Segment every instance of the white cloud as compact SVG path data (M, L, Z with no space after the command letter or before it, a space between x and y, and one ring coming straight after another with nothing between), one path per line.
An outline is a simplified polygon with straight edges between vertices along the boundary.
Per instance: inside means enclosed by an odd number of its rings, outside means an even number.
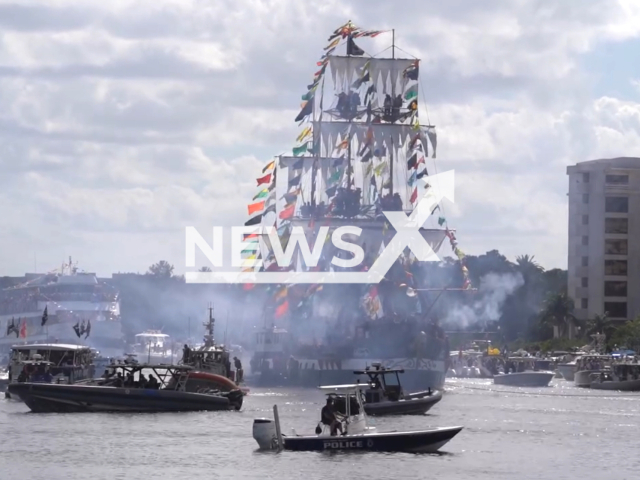
M74 0L0 1L0 215L4 222L0 239L0 261L7 275L31 270L34 251L42 268L56 265L69 253L79 258L83 267L107 274L113 271L144 271L148 265L164 257L182 270L183 226L192 223L202 228L244 220L262 166L271 156L290 149L298 131L293 119L329 34L349 18L365 28L395 28L398 47L423 59L421 70L430 119L439 129L437 170L457 169L456 204L445 207L450 226L457 228L460 245L468 254L496 248L509 256L531 253L547 267L566 265L566 164L605 156L640 155L640 100L593 96L584 59L605 42L623 42L640 35L640 5L634 0L598 0L575 2L437 0L373 1L220 0L204 4L195 0L116 0L104 3ZM389 35L360 40L372 54L389 46Z

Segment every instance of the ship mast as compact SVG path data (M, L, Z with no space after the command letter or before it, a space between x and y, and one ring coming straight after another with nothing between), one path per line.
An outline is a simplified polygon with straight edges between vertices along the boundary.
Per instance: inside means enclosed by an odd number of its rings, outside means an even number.
M393 196L394 190L394 170L393 141L393 137L391 140L391 148L389 149L390 171L390 195ZM392 59L395 60L395 29L392 29ZM392 99L396 100L395 99L395 82L392 82ZM391 123L395 124L395 118Z
M205 340L204 344L205 348L208 347L212 347L215 345L214 338L214 330L215 320L213 316L213 306L211 303L208 308L209 312L209 316L208 321L202 324L206 327L207 333L204 338Z
M330 55L329 65L333 72L334 87L337 91L349 95L346 115L334 107L325 111L333 120L319 120L317 131L323 145L327 145L327 140L334 142L337 135L343 135L344 130L340 125L346 125L346 147L347 190L356 182L353 161L353 144L354 136L358 139L360 155L372 156L377 144L387 151L385 156L389 166L385 173L390 177L380 186L392 196L395 192L394 177L397 172L394 163L399 157L395 150L402 147L412 136L417 114L417 96L414 94L405 98L406 88L416 89L418 81L416 73L412 77L407 73L418 60L414 58L398 58L395 54L395 30L392 31L391 57L363 57L364 52L356 45L357 51L350 50L349 45L353 48L353 44L348 44L346 55ZM362 85L368 85L367 93L364 100L364 105L370 112L365 122L360 117L362 112L353 115L351 93L360 89ZM380 105L375 98L381 99L377 90L380 79L383 83L390 82L390 88L386 94L384 106ZM369 144L365 148L362 138L365 125ZM358 85L352 84L354 75L358 76ZM367 185L361 185L364 194ZM376 175L384 178L379 171ZM363 162L375 161L371 158ZM349 43L354 39L349 37ZM367 168L372 168L370 163Z
M316 132L314 127L313 136L312 135L313 141L312 146L315 158L312 167L311 197L310 203L312 208L312 213L315 209L316 205L316 196L317 166L320 157L321 133L323 110L323 103L325 78L323 76L321 88L320 87L321 93L319 109L320 109L320 114L318 124L318 131Z

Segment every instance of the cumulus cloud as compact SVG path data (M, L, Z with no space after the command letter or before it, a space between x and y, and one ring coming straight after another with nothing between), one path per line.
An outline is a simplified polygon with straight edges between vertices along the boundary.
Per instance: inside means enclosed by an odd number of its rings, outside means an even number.
M378 0L271 0L221 0L205 3L194 0L113 0L109 2L0 0L0 246L3 273L16 275L31 269L36 251L40 270L57 265L68 254L80 259L83 267L106 275L113 271L143 271L153 262L166 258L182 272L184 226L232 225L246 218L246 205L255 192L255 178L269 158L290 149L298 131L293 119L329 33L349 19L366 28L395 28L399 53L421 57L422 88L429 109L421 114L439 129L438 162L430 161L429 172L456 169L456 203L443 209L464 251L477 254L495 248L510 256L533 253L546 267L566 266L566 165L603 156L640 155L640 99L595 94L588 57L607 44L623 45L640 35L640 5L634 0L587 0L580 2L438 0L409 0L397 3ZM374 54L390 46L389 35L361 41L366 50ZM632 83L638 79L613 78L617 73L600 72L605 81Z

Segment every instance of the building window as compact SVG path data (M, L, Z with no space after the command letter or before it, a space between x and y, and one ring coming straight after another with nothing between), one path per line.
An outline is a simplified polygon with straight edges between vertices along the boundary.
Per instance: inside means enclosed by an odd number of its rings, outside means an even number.
M628 234L628 218L605 218L605 234Z
M622 318L627 319L627 302L604 302L604 310L610 318Z
M604 281L604 297L627 297L627 281Z
M589 216L587 215L582 215L582 225L588 225L589 221Z
M627 239L605 239L605 254L610 255L628 255L628 246Z
M588 278L586 277L582 277L581 280L581 285L583 288L587 288L588 286Z
M627 260L605 260L605 276L627 276Z
M608 213L628 213L628 197L605 197L605 211Z
M582 201L584 204L588 204L589 202L589 194L585 193L582 196Z
M628 185L629 183L629 176L627 175L606 175L605 180L606 184L609 185Z
M588 238L590 237L586 236L582 236L582 244L583 246L587 246L588 244Z
M588 265L588 263L589 257L585 256L583 256L582 259L582 267L587 267Z
M588 299L586 298L582 298L581 301L581 308L584 309L588 309Z
M589 173L584 173L582 174L583 182L585 183L589 183L590 175Z

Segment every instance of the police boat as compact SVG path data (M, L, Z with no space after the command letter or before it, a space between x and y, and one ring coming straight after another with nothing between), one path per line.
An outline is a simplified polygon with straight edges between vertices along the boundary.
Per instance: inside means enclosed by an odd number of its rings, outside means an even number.
M376 428L367 425L367 419L360 390L367 387L361 384L324 386L318 388L326 392L327 397L333 399L335 415L340 425L341 434L331 435L332 428L328 425L318 424L315 435L298 435L293 429L291 435L285 435L281 433L277 406L274 406L274 420L263 418L255 419L253 425L253 436L261 450L326 451L371 451L421 453L435 453L462 430L463 426L445 427L411 431L398 431L378 432Z

